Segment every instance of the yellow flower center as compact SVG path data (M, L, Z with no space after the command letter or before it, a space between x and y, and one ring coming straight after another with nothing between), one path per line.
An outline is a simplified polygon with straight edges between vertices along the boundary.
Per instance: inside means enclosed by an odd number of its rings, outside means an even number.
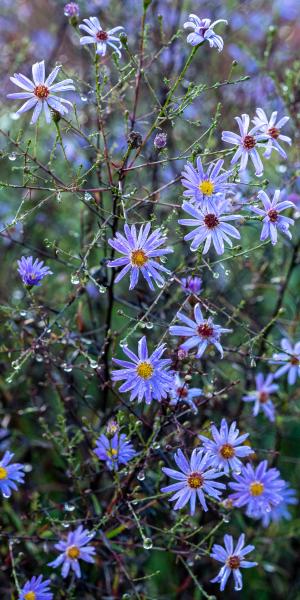
M219 451L222 457L226 459L230 459L230 458L234 457L235 453L234 447L230 444L224 444L220 449Z
M152 375L154 370L152 365L151 364L151 363L144 361L145 362L140 362L137 367L137 373L142 379L146 380L150 379Z
M109 450L108 449L107 454L112 457L113 457L117 456L118 452L118 450L113 448Z
M132 251L131 256L131 261L132 265L137 267L140 268L145 265L148 261L148 258L143 250L139 249Z
M250 492L252 496L259 496L263 493L264 489L264 484L258 481L256 481L250 484Z
M7 478L7 471L4 467L0 466L0 480L3 480Z
M77 559L80 555L80 549L76 546L69 546L71 547L67 548L66 555L67 553L68 558L73 559Z
M31 591L27 592L24 596L24 600L36 600L36 596L35 592Z
M204 480L202 474L197 472L192 472L188 477L187 482L190 488L195 489L196 489L200 488L203 484Z
M203 180L199 185L199 189L202 193L203 195L210 196L213 194L214 190L214 184L212 181L208 180Z

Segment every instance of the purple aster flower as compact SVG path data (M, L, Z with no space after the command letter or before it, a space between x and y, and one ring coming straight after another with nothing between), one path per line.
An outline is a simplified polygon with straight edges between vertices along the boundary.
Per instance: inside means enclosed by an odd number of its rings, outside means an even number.
M206 209L204 210L197 208L190 203L184 202L182 206L183 210L193 217L192 219L178 219L179 224L191 227L196 227L191 232L184 236L185 241L193 240L190 247L191 251L196 251L205 240L205 244L203 250L203 254L207 253L212 243L218 255L223 254L225 250L223 242L227 242L232 248L232 242L229 236L240 239L240 232L226 221L241 219L240 215L222 215L220 210L216 205L214 209Z
M233 171L224 171L222 174L221 171L224 161L221 159L216 162L211 162L206 171L204 170L200 156L198 156L196 161L197 167L195 168L189 161L185 166L182 172L182 177L181 182L183 186L187 188L183 193L184 196L190 198L190 202L195 202L198 208L200 203L202 208L209 208L214 210L215 206L215 202L217 198L222 197L228 192L229 192L234 185L227 182Z
M240 474L233 474L235 481L229 483L229 485L235 492L229 495L229 500L232 500L234 506L239 507L246 506L246 512L247 516L258 519L262 516L264 512L269 512L278 504L282 501L282 496L281 491L284 486L284 482L280 477L279 471L275 468L268 469L267 460L263 460L255 469L249 462L246 466L243 466Z
M13 83L24 90L23 92L8 94L8 98L15 99L26 99L26 101L17 112L17 114L33 109L33 115L31 120L31 124L36 123L43 108L47 123L51 123L51 117L50 108L63 115L68 113L68 108L72 107L72 103L62 98L57 98L56 93L75 90L72 79L66 79L58 83L53 84L62 66L56 66L45 81L45 62L42 61L32 66L32 70L33 82L24 75L16 73L10 79Z
M64 7L64 15L71 18L74 17L78 17L80 13L79 7L77 3L73 2L69 2L71 3L67 3Z
M79 28L89 34L80 38L80 45L91 44L96 44L97 48L96 53L102 56L106 56L107 45L113 48L113 49L121 58L120 48L122 48L122 44L119 38L113 34L124 29L125 27L119 26L107 31L103 30L97 17L92 16L88 19L84 19L83 22L86 24L80 24Z
M178 481L161 489L164 493L175 492L173 496L168 500L175 501L174 510L182 509L189 501L190 505L190 514L194 515L197 496L204 511L208 510L204 494L205 493L215 499L220 501L222 491L226 486L222 483L214 481L224 474L219 472L212 468L209 456L198 449L193 450L190 461L188 461L180 448L174 455L174 459L180 471L164 467L162 469L165 474Z
M119 389L120 392L131 392L130 397L131 401L137 398L139 404L144 398L148 405L153 400L160 401L167 397L169 391L173 383L173 372L169 371L170 359L161 359L162 354L165 352L166 344L160 345L149 357L146 338L144 335L138 343L138 355L134 354L128 347L124 346L123 351L130 359L131 362L112 358L115 363L123 368L119 370L112 371L112 381L126 380Z
M288 208L294 208L293 203L287 200L283 201L280 201L280 190L275 190L272 202L268 195L262 190L257 193L263 204L264 209L252 206L250 208L251 211L263 217L263 226L260 238L263 241L270 237L272 245L276 244L278 239L277 230L281 231L291 239L292 235L289 230L289 226L294 224L294 220L288 217L280 215L280 212Z
M155 148L159 150L165 148L167 144L167 134L163 132L158 132L160 133L157 133L154 139L154 144Z
M255 169L255 173L257 176L261 176L263 172L263 165L256 147L258 142L262 140L266 140L265 134L257 133L258 127L256 126L249 131L250 117L246 114L244 114L240 117L235 118L238 124L240 132L240 136L233 132L225 131L222 134L222 140L233 145L238 147L231 161L231 164L235 164L240 158L240 165L239 170L244 171L247 166L249 156L253 163Z
M281 340L281 347L284 352L273 354L273 359L268 362L271 364L278 365L282 365L275 373L273 377L277 379L287 372L288 376L288 382L290 385L294 385L296 381L297 377L300 377L300 341L293 345L289 339L285 338Z
M21 260L17 261L19 266L18 271L21 277L24 284L29 287L35 286L39 286L42 279L47 275L53 274L48 267L44 267L44 262L37 259L33 262L33 257L31 256L29 257L21 257Z
M265 152L264 157L269 159L273 149L276 150L285 160L287 157L287 155L277 140L281 140L286 143L290 145L293 143L290 137L281 134L281 128L289 121L289 117L282 117L276 124L277 115L277 111L273 111L269 120L266 114L262 108L257 108L256 111L257 116L253 120L254 125L259 128L259 130L263 132L268 139Z
M208 345L213 345L218 349L223 359L223 349L220 342L221 333L227 333L233 331L230 329L224 328L214 323L211 317L204 319L199 303L197 303L194 308L194 321L183 313L179 312L177 314L177 318L185 324L184 326L170 326L169 331L171 335L189 338L180 347L184 350L189 350L194 347L198 346L196 357L201 358Z
M189 294L194 294L198 295L202 290L202 280L200 277L194 276L189 276L187 277L181 278L181 283L183 290Z
M53 600L53 594L50 590L49 586L51 582L50 583L50 579L48 579L43 581L43 575L36 577L35 576L26 582L24 586L21 590L20 595L18 600Z
M11 497L11 490L16 490L18 489L16 484L24 484L24 478L23 465L16 463L9 464L14 455L12 452L6 451L0 463L0 491L5 499Z
M268 374L265 379L262 373L258 373L255 379L256 383L256 390L242 397L243 401L248 402L254 402L253 413L254 416L257 416L261 409L265 415L271 422L275 422L275 408L273 403L270 398L270 394L275 393L279 389L278 385L273 383L273 374Z
M81 571L79 561L80 560L91 563L94 563L95 548L89 545L89 543L95 534L91 533L80 525L76 530L69 532L66 541L62 540L55 545L55 547L60 553L57 559L47 564L54 568L62 565L61 573L64 578L68 576L70 569L73 570L77 578L81 578Z
M137 285L140 272L146 280L151 290L154 290L153 281L161 288L164 284L164 279L159 271L169 274L171 272L158 262L158 258L174 251L170 247L160 248L166 242L166 237L162 235L159 228L154 231L149 235L152 224L148 223L144 226L141 226L138 233L134 224L130 227L126 224L124 228L125 237L121 234L117 232L115 238L107 241L113 248L124 256L108 262L108 267L123 267L115 280L117 284L130 270L130 285L129 289L131 290Z
M107 466L111 470L118 470L118 465L125 464L133 458L137 454L129 440L128 441L125 434L115 433L113 437L109 438L103 434L100 435L96 442L96 447L94 452L100 460L105 461Z
M243 445L249 434L239 435L239 429L236 428L236 422L232 423L229 429L226 419L222 418L220 430L219 431L215 425L211 425L211 434L213 439L210 439L203 435L198 436L203 443L204 450L208 453L212 460L211 463L213 467L221 469L227 474L231 470L237 472L241 472L242 463L240 459L250 455L254 452L249 446Z
M219 562L224 563L224 565L220 570L217 576L210 581L213 583L220 583L220 591L224 591L228 579L231 573L232 573L234 580L234 587L235 591L240 591L243 587L243 582L240 568L250 568L258 565L256 564L258 563L244 560L244 557L256 548L252 545L245 546L245 535L241 534L234 549L234 542L232 536L226 534L224 537L224 542L225 548L218 544L214 544L210 556Z
M296 495L296 491L290 487L290 485L285 481L285 487L281 491L282 501L269 512L263 513L261 519L263 527L268 527L272 521L273 522L278 523L281 519L291 520L291 515L288 509L289 505L294 505L298 504L298 499Z
M194 14L190 14L188 21L184 23L183 27L195 30L189 34L187 38L187 43L191 44L192 46L196 46L204 41L208 41L211 48L216 47L220 53L223 49L224 44L222 37L216 34L213 30L217 24L222 22L226 24L228 23L225 19L220 19L211 23L211 19L205 18L200 18Z
M173 387L169 393L171 399L170 404L172 406L177 406L177 404L183 402L189 405L195 414L198 412L197 407L193 401L193 399L198 397L203 394L202 389L198 388L190 388L188 384L179 377L178 373L176 373L174 379Z

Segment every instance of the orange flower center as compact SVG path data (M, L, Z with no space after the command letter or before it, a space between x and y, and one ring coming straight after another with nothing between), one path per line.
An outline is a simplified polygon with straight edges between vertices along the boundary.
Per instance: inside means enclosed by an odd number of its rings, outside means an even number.
M277 139L278 138L280 134L280 130L279 129L275 127L271 127L268 131L268 133L273 139Z
M243 145L246 150L250 150L254 148L256 144L256 142L255 138L251 135L246 135L243 141Z
M48 97L50 93L49 89L44 84L40 84L35 87L34 92L35 96L40 99L44 99Z
M139 249L132 251L131 256L131 261L132 265L137 267L140 268L145 265L148 261L148 258L143 250Z
M299 360L296 356L292 356L290 360L290 363L294 366L299 365Z
M146 380L150 379L152 375L154 370L152 364L146 361L142 361L144 362L140 362L137 367L137 373L142 379Z
M254 481L256 482L251 483L249 488L252 496L259 496L263 493L264 489L264 484L258 481Z
M201 473L196 472L192 472L188 477L187 482L190 488L195 489L201 488L204 482L204 479Z
M240 565L240 559L238 556L234 555L230 556L229 556L226 562L228 566L232 569L238 569Z
M230 444L226 444L222 445L219 451L222 457L226 459L229 459L235 456L235 452L234 447Z
M73 559L78 559L78 558L80 555L80 549L76 546L69 546L71 547L67 548L66 555L67 553L68 558Z

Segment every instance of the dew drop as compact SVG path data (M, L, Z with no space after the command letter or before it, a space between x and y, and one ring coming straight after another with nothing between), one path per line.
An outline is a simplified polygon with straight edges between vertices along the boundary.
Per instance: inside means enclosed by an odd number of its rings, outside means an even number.
M143 548L147 550L148 550L152 549L153 545L151 538L144 538L143 541Z
M90 364L89 362L91 368L94 369L96 369L98 366L98 362L93 360L90 360Z
M67 503L64 506L64 510L68 512L73 512L75 510L75 506Z
M140 481L144 481L145 479L145 473L144 471L140 471L137 475L137 479Z
M213 278L216 279L220 278L219 277L219 273L218 272L214 272L213 274Z
M74 285L78 285L80 282L80 280L77 273L75 273L71 275L71 283Z
M87 192L86 191L84 195L84 200L87 202L91 202L89 201L93 200L93 196L89 193Z
M86 95L82 94L80 97L82 102L87 102L87 98L88 99Z
M17 157L15 152L12 152L12 153L8 155L9 160L11 161L15 161Z

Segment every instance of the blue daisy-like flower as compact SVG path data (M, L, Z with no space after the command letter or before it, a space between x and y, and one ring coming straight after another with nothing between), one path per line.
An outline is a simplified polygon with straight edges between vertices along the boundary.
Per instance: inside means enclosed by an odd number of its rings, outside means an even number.
M278 385L273 383L273 374L268 374L265 379L263 373L258 373L255 379L256 383L256 390L248 394L243 396L242 399L245 402L254 402L253 412L253 416L257 416L261 410L270 421L273 422L275 421L275 407L270 397L271 394L276 392L279 388Z
M210 581L213 583L220 583L220 591L224 591L227 581L231 574L232 574L234 581L234 587L235 591L240 591L243 587L242 575L240 569L243 568L249 568L257 566L257 562L247 561L244 557L256 548L252 545L245 546L245 535L241 534L235 547L232 535L225 534L224 539L224 547L218 544L214 544L210 556L217 561L224 564L215 578Z
M72 103L55 95L58 93L75 90L72 79L66 79L58 83L53 84L62 66L56 66L45 80L45 60L32 65L32 73L33 81L20 73L16 73L10 79L13 83L24 91L8 94L8 98L13 99L25 99L26 101L17 112L17 115L33 109L33 115L31 120L31 124L36 123L43 109L47 123L51 123L51 114L50 110L54 110L63 115L67 114L69 108L72 108Z
M11 496L11 490L17 490L18 488L17 484L24 484L24 465L17 463L13 463L9 464L13 458L14 454L8 451L6 451L0 463L0 492L2 493L3 497L7 498Z
M78 25L80 29L88 34L80 38L80 45L92 44L96 44L96 53L102 56L106 55L107 46L109 46L121 57L120 49L122 48L122 44L119 38L115 34L124 30L124 26L117 26L110 30L103 30L99 20L96 16L92 16L87 19L83 19L83 24Z
M36 577L35 576L28 580L25 584L21 590L20 595L18 600L53 600L53 594L49 588L50 584L50 579L44 580L42 575Z
M230 488L234 490L234 493L230 494L229 497L235 507L239 507L246 506L246 512L247 516L257 519L261 518L265 512L269 512L283 500L282 491L285 485L284 480L280 479L280 472L275 468L268 468L268 464L265 459L255 468L249 463L245 466L243 466L240 474L233 474L235 481L229 483Z
M190 460L188 460L180 449L174 454L174 459L180 471L164 467L162 469L165 474L178 481L161 489L163 493L175 492L169 500L175 501L174 510L182 509L189 501L190 505L190 514L193 515L195 511L196 501L198 499L204 511L209 511L206 503L205 494L220 501L222 491L226 486L222 483L214 481L224 474L211 467L211 458L198 449L193 450Z
M183 193L184 196L190 198L190 202L195 202L197 206L201 205L201 207L214 209L216 199L221 198L235 186L227 181L233 171L227 171L221 172L224 161L221 159L210 164L205 172L204 170L200 156L196 160L197 169L189 161L185 166L182 175L181 183L187 189Z
M273 354L273 358L268 363L279 366L280 365L279 369L274 373L275 380L285 374L287 374L287 380L289 385L293 385L296 383L297 377L300 377L300 341L293 345L291 341L287 338L283 338L280 343L282 348L283 352Z
M281 130L284 125L289 121L289 117L286 116L281 118L276 122L277 116L277 111L272 112L271 116L269 119L266 114L262 108L257 108L256 111L257 116L254 117L253 122L256 127L259 127L259 130L265 134L268 139L264 155L267 159L270 158L273 149L279 153L282 158L287 159L287 155L283 148L279 144L278 139L290 145L293 143L290 137L281 134Z
M18 262L18 272L20 275L24 284L29 287L38 286L40 285L40 283L45 276L53 273L48 267L44 266L44 262L37 259L34 262L32 256L29 257L22 257Z
M88 531L81 525L75 530L68 533L67 540L58 542L54 547L60 552L59 556L47 565L55 568L62 565L61 573L64 578L68 576L71 569L77 578L81 578L81 570L79 560L82 560L89 563L94 563L95 548L89 545L89 543L95 534Z
M148 405L153 400L160 401L167 397L173 383L173 372L168 370L172 360L161 358L166 349L166 344L161 345L149 356L146 337L144 335L138 343L138 356L126 346L123 347L123 351L131 361L131 362L113 358L113 362L124 368L112 371L112 380L117 381L126 380L119 389L120 392L130 392L130 400L132 401L137 398L139 404L144 398Z
M236 426L236 422L233 422L229 428L226 419L222 418L220 430L219 431L215 425L211 425L210 431L213 439L210 439L203 435L198 436L203 443L204 450L209 453L214 467L223 470L226 474L231 470L237 472L241 472L242 463L240 459L248 456L254 452L249 446L243 444L248 437L249 433L239 435L239 430Z
M221 334L231 332L231 329L224 328L214 323L211 317L207 319L204 318L198 302L194 308L194 321L183 313L179 312L177 314L177 318L184 323L184 326L179 325L170 326L169 331L171 335L189 338L179 347L186 351L198 346L196 356L197 358L201 358L206 349L210 345L215 345L223 358L223 349L220 342Z
M237 147L236 151L231 161L232 165L240 161L239 171L244 171L247 167L249 156L255 168L255 173L258 177L262 175L264 167L258 152L257 147L258 143L261 142L266 141L266 135L259 132L259 127L257 125L249 130L250 118L248 114L244 114L240 117L235 117L240 131L240 135L229 131L223 131L222 136L222 140Z
M278 231L286 235L290 239L293 237L289 229L290 225L294 225L294 221L292 218L279 214L284 210L290 208L294 208L294 203L288 200L280 201L281 190L276 190L271 201L269 197L262 189L258 194L258 195L263 205L263 209L255 206L250 207L251 211L263 217L263 225L260 238L261 241L265 241L266 239L270 238L272 245L276 244L278 240Z
M214 28L217 24L222 23L227 24L227 21L223 19L220 19L213 22L208 18L200 18L194 14L190 14L188 18L189 20L184 23L183 27L185 28L194 29L187 37L187 43L193 46L196 46L204 41L208 41L210 48L217 48L218 52L222 52L224 44L222 37L214 32Z
M96 441L96 447L94 452L100 460L105 461L107 466L111 470L117 470L120 464L125 464L133 458L137 454L129 440L128 441L125 434L114 433L113 437L108 437L102 433Z
M231 248L233 244L230 238L240 239L240 232L232 225L227 221L239 220L241 215L226 214L222 214L222 204L216 203L215 207L198 208L192 204L187 202L183 202L182 209L194 218L183 219L179 219L178 223L182 225L195 228L183 237L185 241L192 240L190 248L194 253L204 242L203 255L208 252L212 243L217 254L220 255L224 253L225 249L224 242L226 242Z
M186 403L193 411L196 414L198 411L197 407L193 400L203 394L202 388L190 388L187 382L183 381L177 372L175 375L173 388L171 390L169 394L170 396L170 406L176 406L182 403Z
M288 508L290 505L294 505L298 504L298 499L295 490L290 487L289 483L285 482L285 487L281 491L282 501L269 512L262 513L261 520L263 527L268 527L271 522L278 523L281 519L290 520L291 518L291 514Z
M151 290L154 290L153 281L161 288L164 284L164 279L161 274L161 272L168 274L171 272L158 262L158 258L174 251L171 247L160 248L166 241L166 237L162 235L161 231L159 228L150 233L151 224L147 222L146 226L141 226L138 233L134 224L130 227L126 224L124 227L124 236L117 231L115 238L108 240L108 243L118 252L125 256L107 262L108 267L123 267L115 280L117 284L130 270L130 285L129 289L132 290L137 285L140 273L146 280Z

